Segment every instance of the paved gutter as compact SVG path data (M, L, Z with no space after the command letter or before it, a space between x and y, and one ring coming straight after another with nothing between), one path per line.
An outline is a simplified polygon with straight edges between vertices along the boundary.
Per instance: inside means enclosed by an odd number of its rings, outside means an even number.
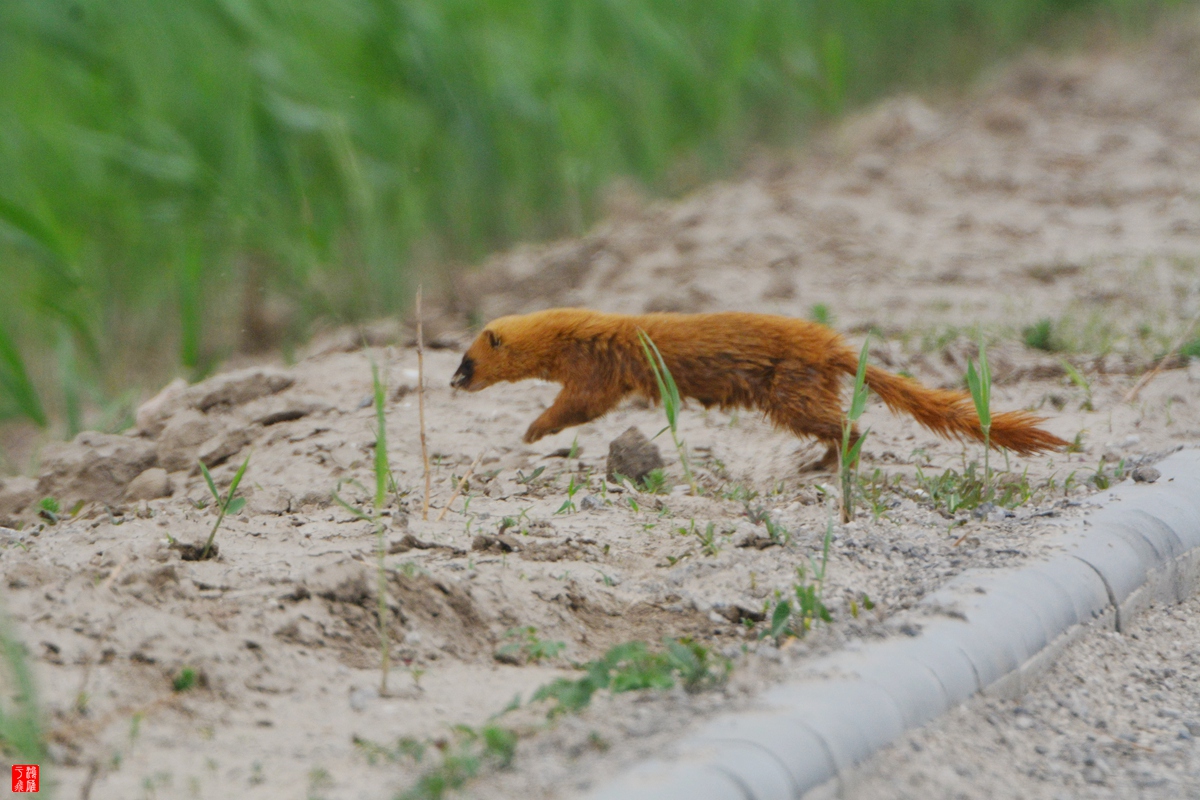
M1162 475L1155 484L1124 483L1103 494L1098 508L1062 537L1063 554L1016 569L966 571L920 602L917 610L943 612L921 617L921 632L915 637L891 640L841 652L806 666L803 672L818 675L775 686L759 697L757 710L719 716L675 745L672 756L649 759L586 797L591 800L760 800L835 797L857 765L905 733L930 721L978 693L1010 698L1023 694L1067 646L1096 626L1119 630L1153 602L1180 603L1200 588L1200 448L1178 451L1156 465Z

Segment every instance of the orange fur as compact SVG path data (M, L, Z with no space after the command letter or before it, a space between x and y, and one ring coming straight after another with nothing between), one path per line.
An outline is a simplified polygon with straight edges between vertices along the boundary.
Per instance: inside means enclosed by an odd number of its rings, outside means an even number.
M564 387L552 405L531 424L525 435L526 443L603 416L627 395L638 394L658 403L658 387L636 333L641 329L655 342L683 397L725 409L741 407L761 410L773 423L800 436L813 436L829 446L821 465L835 464L842 437L843 416L841 399L842 377L856 373L858 358L838 333L813 322L770 315L746 313L616 315L580 309L554 309L525 315L501 317L488 324L465 354L451 385L474 392L498 382L538 378L559 383ZM983 441L981 428L969 394L928 388L913 380L868 366L865 382L893 412L906 412L931 431L945 437ZM1020 411L992 415L991 444L1025 454L1061 448L1068 443L1036 426L1042 418Z

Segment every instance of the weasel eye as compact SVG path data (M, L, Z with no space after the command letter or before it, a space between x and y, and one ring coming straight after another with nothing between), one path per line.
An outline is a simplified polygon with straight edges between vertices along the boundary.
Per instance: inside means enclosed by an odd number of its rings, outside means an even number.
M499 348L501 344L501 340L499 336L493 332L489 330L490 331L485 331L487 335L489 344L494 349Z

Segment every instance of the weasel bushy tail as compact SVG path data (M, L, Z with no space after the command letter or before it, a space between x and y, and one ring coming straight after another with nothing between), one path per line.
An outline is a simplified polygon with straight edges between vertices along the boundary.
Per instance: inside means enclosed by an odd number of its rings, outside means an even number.
M868 365L865 378L866 385L878 395L892 412L905 412L930 431L947 438L966 439L983 442L984 436L971 396L963 392L925 387L917 381ZM1006 448L1023 455L1064 448L1070 443L1036 426L1045 419L1023 411L993 413L989 439L993 447ZM847 349L847 358L838 359L838 367L853 376L857 369L857 356Z

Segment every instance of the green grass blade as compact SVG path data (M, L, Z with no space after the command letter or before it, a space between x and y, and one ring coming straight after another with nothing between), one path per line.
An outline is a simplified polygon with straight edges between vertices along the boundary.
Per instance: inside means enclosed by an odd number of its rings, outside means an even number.
M344 500L336 491L331 494L332 499L341 507L359 519L374 522L373 518L366 514L356 507Z
M851 421L857 421L864 411L869 392L865 385L865 376L867 368L867 361L869 346L869 336L864 343L860 355L856 373L851 406L848 416Z
M44 741L32 672L29 668L29 656L23 644L16 638L6 617L0 613L0 677L4 678L4 701L0 706L0 753L11 757L14 762L35 764L44 761Z
M246 471L251 458L251 454L248 454L231 481L225 504L226 509L232 500L243 477Z
M4 412L4 403L11 403L17 413L27 418L40 427L44 427L49 423L35 387L30 380L23 360L4 328L0 325L0 415Z
M387 496L387 480L389 472L388 453L386 427L386 390L380 379L378 367L372 362L371 366L373 383L374 403L376 415L376 437L374 461L374 468L376 483L374 506L377 512L383 507Z
M203 462L199 462L200 470L209 489L215 500L219 504L223 501L218 490L207 467Z

